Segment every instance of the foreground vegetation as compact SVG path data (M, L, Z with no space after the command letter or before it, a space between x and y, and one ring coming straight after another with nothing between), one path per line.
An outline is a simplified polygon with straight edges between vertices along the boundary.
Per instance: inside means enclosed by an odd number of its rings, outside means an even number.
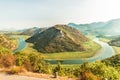
M107 78L109 80L119 80L120 78L119 73L120 75L120 68L119 63L120 59L120 55L115 56L102 61L101 63L101 61L97 61L92 63L87 63L87 62L83 64L79 65L63 65L58 62L58 64L54 65L49 64L44 62L44 58L39 54L33 53L32 52L28 54L28 53L21 52L17 52L15 55L11 54L0 54L0 65L1 69L3 67L10 68L10 72L8 72L13 74L23 72L25 70L38 73L55 74L53 73L58 72L58 75L61 76L76 77L80 78L80 80L101 80L105 78Z
M89 52L93 52L101 47L98 46L100 45L92 45L95 43L91 42L85 42L84 45L85 46L87 47L88 51L83 51L83 53L74 52L70 52L68 56L68 54L66 51L66 53L62 53L56 54L58 53L50 54L53 56L47 55L49 54L44 54L44 55L38 52L34 49L31 47L34 45L30 44L29 44L27 48L15 54L12 53L12 50L9 49L9 47L6 47L0 46L0 68L7 68L9 69L9 73L14 74L26 71L26 70L31 72L40 73L53 74L57 72L59 76L66 76L76 78L76 77L80 79L81 80L101 80L105 79L112 80L120 80L120 75L119 77L120 71L120 65L119 67L120 61L120 55L114 56L110 58L106 59L102 61L98 61L90 63L87 62L83 64L79 65L63 65L59 62L55 65L50 64L45 62L44 59L52 58L56 55L58 59L65 59L76 58L78 59L84 57L90 57L90 56L92 53ZM62 57L63 55L65 56L64 58ZM69 56L71 54L72 56ZM95 48L90 48L93 47ZM78 55L76 56L73 55ZM83 54L84 52L84 56ZM87 56L88 54L89 56ZM55 57L54 59L56 59Z

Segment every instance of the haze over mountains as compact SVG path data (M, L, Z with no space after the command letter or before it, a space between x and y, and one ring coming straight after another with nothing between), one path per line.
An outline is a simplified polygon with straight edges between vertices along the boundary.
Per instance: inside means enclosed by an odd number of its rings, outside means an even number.
M21 36L22 35L29 35L30 36L41 32L45 30L47 28L43 28L33 27L34 28L22 29L24 30L19 30Z
M106 22L95 22L88 24L80 24L70 23L67 25L78 29L83 33L87 35L87 34L98 35L120 35L120 19L112 19L114 20L110 20Z

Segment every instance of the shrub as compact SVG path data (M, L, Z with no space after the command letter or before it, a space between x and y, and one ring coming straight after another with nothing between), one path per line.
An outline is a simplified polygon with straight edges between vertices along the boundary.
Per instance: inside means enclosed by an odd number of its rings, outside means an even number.
M23 72L23 67L17 66L13 66L12 68L11 66L9 73L12 74L16 74L22 72Z
M63 76L65 76L65 68L62 67L59 61L57 65L53 70L54 74L56 72L58 72L58 75Z
M26 53L21 52L17 52L16 55L16 65L19 66L25 66L23 67L29 71L32 71L42 73L50 73L50 68L49 70L50 66L49 68L50 65L45 63L45 61L44 61L42 56L39 54L33 52L31 53L26 54Z
M109 66L106 66L104 63L101 62L95 62L95 63L87 63L87 64L84 64L81 66L81 69L83 69L83 71L89 71L89 72L92 72L94 75L99 76L100 78L107 78L108 80L115 80L119 78L119 74L117 70L115 70L115 68ZM84 67L83 66L84 66ZM83 68L82 68L83 67ZM84 69L83 68L84 68Z
M81 75L80 80L100 80L100 78L99 78L92 73L90 72L82 72Z
M0 63L1 67L9 67L15 65L15 59L16 59L14 55L10 54L4 54L0 55Z

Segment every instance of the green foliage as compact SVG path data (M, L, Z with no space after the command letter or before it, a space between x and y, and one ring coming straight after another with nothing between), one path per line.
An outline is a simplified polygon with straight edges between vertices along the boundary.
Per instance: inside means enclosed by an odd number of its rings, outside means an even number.
M57 72L58 72L58 75L63 76L65 76L65 72L63 68L60 63L59 61L56 67L55 67L53 71L54 73Z
M12 54L12 51L8 49L1 46L0 47L0 55L7 54Z
M20 52L18 52L15 54L16 58L16 65L18 66L22 66L25 62L26 61L28 60L28 55L24 53Z
M94 73L88 72L82 72L80 78L80 80L102 80L93 74Z
M73 28L69 27L66 25L56 25L53 27L49 28L46 30L38 34L34 35L30 38L29 37L26 41L34 44L34 48L41 52L46 53L62 52L66 52L69 51L67 52L76 51L82 51L86 50L82 44L82 42L88 41L88 38L87 38L81 33L77 30Z
M106 59L101 62L104 62L106 65L111 66L118 70L119 74L120 72L120 54L119 54L117 55L116 55L112 57Z
M44 62L43 58L40 54L32 53L32 52L28 54L27 54L23 52L18 52L14 55L16 55L16 65L19 66L24 66L27 70L41 73L50 73L49 67L50 65Z
M49 53L43 54L46 60L47 59L60 59L58 60L63 59L74 59L87 58L91 57L101 48L100 45L99 45L92 41L87 41L83 43L84 47L85 45L86 51L82 51L72 52L65 52L53 53ZM63 55L64 55L64 56L63 57Z
M83 64L81 67L83 69L83 71L89 71L89 72L92 72L94 75L99 76L100 78L107 78L108 80L115 80L118 79L120 77L118 71L115 68L109 66L106 66L104 63L101 63L101 62L95 62L95 63L87 63L87 64ZM83 69L84 68L84 69Z

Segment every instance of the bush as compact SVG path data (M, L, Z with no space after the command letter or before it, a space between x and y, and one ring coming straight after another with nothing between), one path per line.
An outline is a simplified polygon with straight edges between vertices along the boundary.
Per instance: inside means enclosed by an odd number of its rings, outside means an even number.
M84 64L81 66L81 69L83 69L83 71L89 71L89 72L92 72L94 75L99 76L100 78L107 78L108 80L115 80L119 78L119 74L117 70L115 70L115 68L109 66L106 66L104 63L101 62L95 62L95 63L87 63L87 64ZM84 66L84 67L83 66ZM83 68L82 68L83 67ZM83 68L84 68L84 69Z
M3 67L9 67L15 65L15 59L16 59L14 55L10 54L4 54L0 55L0 66Z
M22 72L23 72L23 67L16 66L12 66L14 67L11 67L9 73L12 74L16 74Z
M92 73L90 72L82 72L81 75L80 80L100 80L100 78L99 78Z
M54 73L57 72L58 72L58 75L63 76L65 76L65 71L66 73L65 68L62 67L59 61L56 67L55 67L53 71Z
M45 61L44 61L42 56L39 54L31 52L33 53L29 53L28 54L21 52L17 52L16 55L16 65L19 66L25 66L23 67L29 71L32 71L42 73L50 73L51 72L49 68L51 67L49 67L50 65L45 63Z

